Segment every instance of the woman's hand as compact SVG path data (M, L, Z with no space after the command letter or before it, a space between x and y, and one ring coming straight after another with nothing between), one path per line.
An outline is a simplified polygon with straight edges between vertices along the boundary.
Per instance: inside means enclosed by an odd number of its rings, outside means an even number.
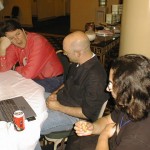
M100 134L99 139L98 137L98 141L96 146L96 150L109 150L109 145L108 140L111 136L112 137L116 130L116 126L115 123L110 123L112 124L107 124L105 128L104 128Z
M108 138L112 137L116 130L116 126L115 123L113 123L106 125L106 126L102 131L100 135L101 136L106 136L104 137Z
M83 121L79 121L75 123L75 128L74 126L75 132L76 132L78 136L84 136L91 135L93 131L94 127L92 123L85 121L81 120Z

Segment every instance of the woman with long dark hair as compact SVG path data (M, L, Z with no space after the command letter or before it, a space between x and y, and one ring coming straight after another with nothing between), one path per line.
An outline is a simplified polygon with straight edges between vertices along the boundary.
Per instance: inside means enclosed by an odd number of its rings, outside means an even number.
M107 88L107 91L111 92L111 93L115 100L116 106L114 111L110 115L100 118L96 122L92 123L84 121L80 121L75 124L75 129L78 136L84 136L94 134L100 134L96 148L96 150L150 150L149 138L150 140L150 129L149 131L150 123L150 117L149 113L150 107L150 59L146 58L145 56L133 54L127 54L129 55L122 56L117 59L113 62L110 70L109 81Z

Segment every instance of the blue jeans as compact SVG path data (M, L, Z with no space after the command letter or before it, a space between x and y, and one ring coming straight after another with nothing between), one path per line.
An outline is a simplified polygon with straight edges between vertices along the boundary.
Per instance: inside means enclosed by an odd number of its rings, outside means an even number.
M63 84L64 78L63 74L62 76L55 77L42 79L33 79L35 82L39 84L45 88L45 92L47 92L51 93L57 89L58 89L59 86Z
M55 111L48 109L48 116L43 125L42 124L41 135L45 135L50 133L53 132L59 131L70 130L73 128L75 122L79 121L79 118L73 117L58 111ZM39 142L36 146L35 150L41 150L40 144Z
M41 131L41 135L45 135L50 133L53 132L60 131L69 130L73 128L75 121L76 123L79 119L80 118L73 117L58 111L55 111L48 109L48 116L44 123L43 123Z
M38 142L34 150L42 150L40 144L40 142Z

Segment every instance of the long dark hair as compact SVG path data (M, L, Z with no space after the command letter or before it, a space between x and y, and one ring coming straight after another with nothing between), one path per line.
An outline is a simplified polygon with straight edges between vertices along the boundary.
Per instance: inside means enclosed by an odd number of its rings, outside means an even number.
M146 58L145 56L133 54L127 54L129 55L122 56L115 60L112 64L111 68L113 71L113 90L115 91L116 95L116 106L127 113L130 118L135 121L143 119L147 117L150 109L150 59Z
M17 29L21 29L22 30L21 24L19 22L12 19L8 20L4 20L6 21L0 23L0 37L5 36L6 32L15 31Z

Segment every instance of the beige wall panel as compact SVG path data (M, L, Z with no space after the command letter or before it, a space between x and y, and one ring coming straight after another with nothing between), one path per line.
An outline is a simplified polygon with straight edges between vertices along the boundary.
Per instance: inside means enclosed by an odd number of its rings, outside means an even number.
M37 0L37 4L38 8L37 7L38 11L38 19L40 20L41 19L50 18L55 16L55 12L54 5L55 5L54 0Z
M150 33L150 0L125 0L123 6L123 14L122 19L121 34L120 47L120 51L119 55L122 55L131 53L142 54L147 56L150 57L150 39L149 41Z
M38 18L40 20L51 18L59 16L61 16L65 15L65 0L37 0L37 4Z
M32 16L38 16L37 7L37 0L31 0L31 4Z
M84 30L84 27L87 22L94 22L95 20L96 13L96 9L98 6L98 1L94 0L71 0L70 11L71 28L71 30Z
M31 0L8 0L4 1L4 6L5 6L3 11L2 14L3 16L8 15L12 14L11 13L12 8L14 5L19 6L20 9L19 20L21 23L21 24L29 26L32 26L32 19L31 4Z
M66 4L65 6L65 0L55 0L55 14L56 18L58 16L65 16L65 8Z
M65 11L67 15L70 15L70 0L65 0L66 2L65 7Z

